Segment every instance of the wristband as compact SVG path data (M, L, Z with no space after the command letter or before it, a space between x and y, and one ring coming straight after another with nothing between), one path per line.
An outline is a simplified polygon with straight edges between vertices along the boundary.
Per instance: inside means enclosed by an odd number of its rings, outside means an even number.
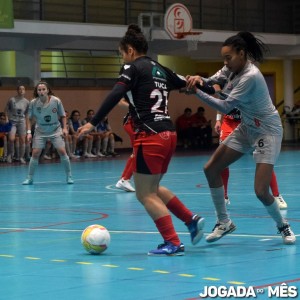
M31 130L27 130L27 134L31 134Z
M197 83L196 86L197 88L210 95L216 94L215 93L215 88L214 90L213 86L206 84L208 83L203 83L203 85L201 85Z
M216 121L220 121L222 117L222 115L218 113L216 116Z

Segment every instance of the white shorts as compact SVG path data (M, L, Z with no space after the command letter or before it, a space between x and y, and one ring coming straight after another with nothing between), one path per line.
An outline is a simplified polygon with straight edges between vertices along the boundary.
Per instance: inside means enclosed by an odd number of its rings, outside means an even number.
M10 121L12 125L12 127L9 134L11 134L16 135L14 134L22 135L26 135L26 122L24 118L23 120L19 121Z
M277 160L280 153L282 140L282 135L270 135L259 133L254 132L250 130L244 125L241 125L233 131L223 142L228 147L242 153L248 153L253 151L253 157L256 163L263 163L270 164L274 165Z
M49 134L43 134L39 133L36 129L33 138L32 144L32 148L38 149L42 149L44 148L47 141L51 141L51 142L56 149L57 149L65 147L65 143L62 132L61 128L60 128L53 133Z

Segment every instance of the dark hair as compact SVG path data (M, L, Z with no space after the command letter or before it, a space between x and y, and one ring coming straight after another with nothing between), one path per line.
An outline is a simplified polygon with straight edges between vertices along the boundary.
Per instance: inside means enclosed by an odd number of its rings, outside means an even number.
M246 32L240 32L236 35L232 36L225 40L225 41L222 46L232 46L238 52L242 50L246 51L245 52L246 58L248 57L254 61L261 62L263 61L264 57L264 53L269 52L269 48L259 39L255 37L252 33L248 32L244 31Z
M73 115L77 113L80 115L80 112L77 110L73 110L71 113L70 117L71 119L75 116Z
M21 87L23 86L25 89L25 85L21 84L17 85L16 91L17 89L17 92L20 88Z
M139 54L146 54L148 50L148 43L141 29L138 25L134 24L130 24L125 35L121 40L119 44L120 49L124 50L127 53L129 45L135 49Z
M94 110L93 109L89 109L87 112L87 115L92 112L94 112Z
M46 86L49 92L48 91L48 95L54 95L54 94L51 89L48 83L44 81L39 81L36 85L33 92L34 97L37 98L38 96L37 90L38 86L42 84Z
M186 109L185 107L184 113L191 112L192 112L191 108L187 107Z

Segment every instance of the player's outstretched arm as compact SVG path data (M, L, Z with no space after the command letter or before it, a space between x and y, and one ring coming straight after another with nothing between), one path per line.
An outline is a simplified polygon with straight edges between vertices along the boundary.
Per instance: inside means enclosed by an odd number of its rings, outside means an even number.
M77 132L78 136L79 137L80 137L88 133L94 129L95 127L95 126L88 122L89 123L87 123L84 125L78 128Z

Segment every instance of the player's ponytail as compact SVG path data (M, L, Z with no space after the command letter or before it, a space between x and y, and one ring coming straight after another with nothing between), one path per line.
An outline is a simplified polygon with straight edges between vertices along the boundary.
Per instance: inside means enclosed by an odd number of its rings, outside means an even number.
M253 61L262 62L264 58L264 53L268 52L269 50L267 46L259 39L255 37L252 33L244 31L245 32L239 32L238 34L228 38L223 44L223 46L231 46L238 51L244 50L245 53L247 58L251 59Z
M142 33L142 31L140 27L136 24L130 24L128 27L126 34L128 34L132 32L136 34Z
M120 49L124 50L126 53L129 45L135 49L138 53L142 54L146 54L148 50L148 43L140 27L136 24L130 24L127 29L125 36L121 39L120 44Z

